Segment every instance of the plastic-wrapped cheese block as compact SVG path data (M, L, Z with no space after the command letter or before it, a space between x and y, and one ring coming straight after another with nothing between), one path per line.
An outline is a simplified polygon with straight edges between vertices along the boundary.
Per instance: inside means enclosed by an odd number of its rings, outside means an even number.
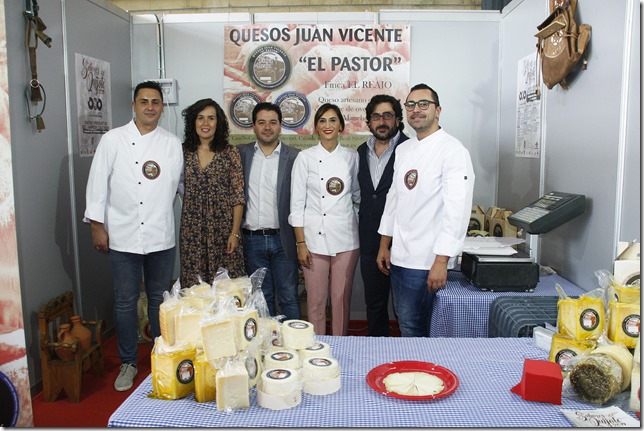
M256 350L255 353L250 355L246 357L245 364L249 378L249 388L254 387L260 381L263 368L259 350Z
M282 323L282 337L283 343L286 348L296 350L305 349L311 346L315 343L315 338L313 325L309 322L302 320L287 320Z
M569 375L570 382L572 387L582 400L595 404L603 404L612 398L621 391L622 383L622 369L618 363L609 356L605 355L590 355L579 360L572 368Z
M200 329L201 331L201 338L203 342L203 348L205 356L208 361L235 355L237 352L235 332L235 326L233 322L229 320L222 320L203 324Z
M249 395L249 391L248 374L244 363L238 362L234 362L225 366L217 372L216 379L216 397L217 409L220 411L226 411L236 409L246 408L250 406Z
M177 300L162 303L159 308L159 321L161 334L168 345L174 345L176 340L176 334L175 317L181 308L181 303Z
M331 352L330 346L326 343L316 341L313 345L305 349L298 350L301 359L304 361L309 358L318 357L332 357Z
M297 370L301 368L302 364L299 356L297 352L293 350L285 349L278 350L272 351L266 354L264 358L264 366L266 369L273 368L285 368L293 370Z
M632 286L620 286L613 284L612 286L619 302L634 303L639 303L641 298L641 293L639 284Z
M627 348L632 348L636 345L640 331L640 303L631 303L611 301L609 305L608 337L611 341L623 343Z
M202 313L198 311L192 311L190 312L178 312L175 316L176 341L193 344L197 348L201 348L202 344L200 328L200 324L202 317Z
M151 368L153 396L157 398L168 399L177 399L182 398L190 394L194 389L194 367L193 362L197 351L193 348L185 349L169 352L163 354L155 353L151 353Z
M253 339L257 336L259 328L258 325L259 319L257 309L252 309L248 310L239 310L231 317L234 324L234 330L237 349L239 351L245 350Z
M301 381L298 372L292 369L280 368L272 368L263 370L261 377L261 386L264 393L271 394L276 394L280 395L289 394L296 390L301 390Z
M559 333L568 335L577 340L581 340L598 337L604 329L605 323L605 314L603 302L601 298L594 298L586 296L582 296L578 299L570 298L560 299L558 302L558 318L557 320Z
M633 355L622 345L617 344L613 345L604 345L596 348L591 354L592 355L604 354L610 357L620 365L622 372L622 385L621 390L626 389L630 383L633 364Z
M183 295L187 297L201 297L212 296L212 286L204 282L198 285L191 286L191 287L182 291Z
M557 364L562 365L562 361L569 358L583 354L583 353L596 347L596 342L589 340L576 340L562 334L553 334L549 356L549 361L559 363Z
M241 308L245 305L244 296L244 289L252 290L252 285L249 278L239 278L219 280L215 283L216 295L222 298L233 298L236 304L237 308Z
M204 352L198 354L194 362L195 378L194 377L195 385L194 389L195 395L195 400L198 402L208 402L216 399L216 379L217 369L206 360Z

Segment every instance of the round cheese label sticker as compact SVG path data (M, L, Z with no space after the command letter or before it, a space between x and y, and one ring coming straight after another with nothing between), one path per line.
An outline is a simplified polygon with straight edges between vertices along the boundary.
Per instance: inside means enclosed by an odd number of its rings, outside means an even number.
M623 320L622 325L622 329L625 334L631 337L635 338L639 336L640 332L640 315L633 314L628 316Z
M585 309L580 315L580 325L584 330L591 331L597 328L600 320L597 312L593 309Z
M267 375L268 378L276 380L282 380L286 379L290 377L292 373L289 370L285 369L275 369L268 372Z
M253 318L248 318L244 325L244 335L247 341L250 341L256 337L257 333L257 323L255 319Z
M332 364L331 361L325 358L311 358L310 360L309 358L309 363L315 366L324 367L330 366Z
M307 329L309 326L310 325L305 322L297 321L293 322L289 322L288 325L290 327L296 329Z
M306 349L306 350L315 351L323 349L324 347L321 343L317 342L315 344L307 348Z
M253 380L257 375L259 368L256 358L252 357L247 357L246 361L245 362L245 366L248 373L250 379Z
M288 352L281 351L279 352L275 352L271 354L271 358L278 361L286 361L290 360L294 358L293 354L292 354Z
M563 349L557 353L555 357L555 362L559 364L560 365L562 365L562 361L567 360L577 355L573 350L567 349Z
M191 360L186 359L186 360L181 361L177 367L176 372L176 376L178 381L183 384L187 384L193 381L194 375L194 368L193 364Z

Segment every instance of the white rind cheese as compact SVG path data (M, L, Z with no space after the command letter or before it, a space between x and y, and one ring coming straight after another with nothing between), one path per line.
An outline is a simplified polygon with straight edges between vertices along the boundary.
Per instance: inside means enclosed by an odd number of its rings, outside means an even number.
M296 350L305 349L315 344L315 337L313 325L309 322L302 320L287 320L282 323L282 339L283 343L286 348Z
M280 395L289 394L296 390L301 389L301 383L298 371L284 368L273 368L271 369L267 369L262 372L261 383L262 390L267 394Z
M330 346L326 343L316 341L313 345L305 349L298 350L299 355L303 362L308 358L321 357L332 357L331 352Z
M257 397L258 405L261 407L273 410L283 410L292 408L298 406L301 402L302 392L299 388L287 394L271 394L264 392L262 383L260 382L257 387Z
M305 381L322 381L336 378L340 373L339 365L337 360L333 358L323 357L317 357L313 358L309 358L303 362L302 376Z
M201 337L203 341L203 349L207 361L235 355L237 352L235 336L235 326L232 321L224 320L204 324L201 328Z
M337 377L331 379L318 381L307 381L304 383L303 392L313 395L328 395L336 392L340 390L341 386L341 378L339 374Z
M266 369L273 368L284 368L296 370L300 369L302 365L298 354L295 350L281 349L283 350L276 350L266 354L264 358L264 365Z

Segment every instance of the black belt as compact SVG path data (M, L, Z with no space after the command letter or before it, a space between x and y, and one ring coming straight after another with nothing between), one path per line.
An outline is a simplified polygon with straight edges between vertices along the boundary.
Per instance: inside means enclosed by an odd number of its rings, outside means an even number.
M248 235L252 236L255 235L260 235L264 236L279 235L281 230L277 229L261 229L252 231L247 229L242 228L242 233Z

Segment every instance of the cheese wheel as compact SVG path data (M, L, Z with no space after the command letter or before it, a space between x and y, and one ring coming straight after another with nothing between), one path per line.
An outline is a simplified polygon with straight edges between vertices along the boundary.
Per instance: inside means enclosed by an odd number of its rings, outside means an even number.
M603 354L610 357L620 365L622 372L622 378L621 391L625 390L630 384L633 365L633 355L631 355L627 348L618 344L612 345L604 345L599 347L592 351L591 355Z
M271 394L264 392L262 383L260 382L257 387L257 401L259 406L265 408L273 410L281 410L293 408L301 403L301 396L302 392L299 388L287 394Z
M308 358L319 357L332 357L331 352L330 346L326 343L316 341L313 345L305 349L298 350L299 355L303 362Z
M315 357L313 358L309 358L303 362L302 376L305 381L320 381L332 379L338 377L340 373L339 365L337 360L333 358L323 357Z
M331 379L325 380L313 381L305 381L303 387L303 391L308 394L315 395L326 395L334 393L340 390L341 386L341 378L339 374L337 377Z
M261 383L263 391L268 394L289 394L296 390L301 388L301 384L298 372L295 370L283 368L270 368L272 369L267 369L262 372Z
M285 347L289 349L299 350L300 349L305 349L312 346L315 342L315 337L313 325L309 322L302 320L296 320L287 320L282 323L282 340Z
M582 358L572 367L569 375L569 379L572 387L582 400L595 404L603 404L621 391L622 381L622 370L619 364L608 355L592 354Z
M300 369L302 365L298 354L296 351L285 349L280 350L276 350L269 353L264 357L264 365L266 369L273 368L285 368L289 369L296 370Z
M201 326L201 338L203 342L203 348L205 356L208 361L235 355L237 352L235 332L235 326L233 322L229 320L223 320L207 323Z
M249 392L248 374L244 363L236 362L232 364L228 364L217 372L216 379L216 397L217 409L220 411L225 411L250 407Z

